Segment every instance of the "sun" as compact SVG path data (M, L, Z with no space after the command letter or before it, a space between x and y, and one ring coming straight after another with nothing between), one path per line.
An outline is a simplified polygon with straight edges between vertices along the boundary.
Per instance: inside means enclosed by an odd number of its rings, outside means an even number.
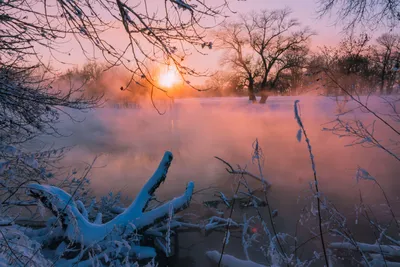
M160 72L159 78L158 81L160 86L163 87L170 88L175 84L178 82L178 75L176 70L171 68L169 68Z

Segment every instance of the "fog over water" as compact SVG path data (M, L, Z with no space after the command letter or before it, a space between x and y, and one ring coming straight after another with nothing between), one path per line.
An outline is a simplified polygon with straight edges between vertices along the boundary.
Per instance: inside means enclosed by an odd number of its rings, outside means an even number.
M252 144L257 137L264 153L264 172L266 177L272 184L269 194L271 205L279 210L278 223L278 231L292 231L304 202L298 202L298 198L305 195L313 178L307 147L303 139L299 144L295 136L299 128L294 117L293 106L295 100L299 98L301 116L310 139L315 159L320 188L337 206L340 210L351 218L355 205L359 200L359 189L362 190L364 201L371 203L384 203L378 188L367 181L357 184L354 176L358 166L367 169L380 183L392 201L399 201L400 183L400 165L397 160L378 148L365 148L358 146L344 147L353 140L349 138L341 138L321 129L329 126L324 124L335 119L336 103L331 99L323 97L270 97L265 105L250 105L246 98L220 98L175 100L174 105L165 104L161 109L167 109L166 115L160 116L152 107L144 110L105 108L75 116L86 120L81 123L73 123L66 118L60 125L61 131L69 137L45 140L54 142L56 146L71 145L76 146L63 161L65 165L81 166L82 161L91 162L96 155L100 156L90 176L95 194L100 196L112 191L121 191L125 196L133 197L154 171L164 152L169 149L175 156L166 180L157 192L161 199L171 198L184 192L186 183L191 180L195 182L195 190L211 186L217 186L228 195L232 195L232 177L227 173L223 164L213 157L218 156L233 164L239 164L253 172L257 172L256 166L251 163ZM388 127L376 123L376 132L378 139L387 140L393 135ZM209 241L199 246L203 248L220 249L221 237L216 235L214 242ZM193 202L194 207L203 200L212 198L214 190L205 195L195 195ZM378 97L369 101L373 108L383 111L385 107ZM357 116L365 122L372 121L369 116L359 111ZM250 181L254 187L260 186L257 181Z

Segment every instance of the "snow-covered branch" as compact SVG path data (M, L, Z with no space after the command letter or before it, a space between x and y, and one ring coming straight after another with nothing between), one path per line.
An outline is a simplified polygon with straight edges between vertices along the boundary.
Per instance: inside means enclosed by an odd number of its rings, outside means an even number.
M171 152L166 152L157 169L153 175L144 186L131 205L114 218L105 223L102 223L102 214L98 213L93 221L89 221L88 211L85 207L82 202L73 200L74 196L57 187L48 185L32 184L27 186L28 194L41 202L46 208L50 209L53 214L61 224L62 228L61 237L65 238L73 244L80 244L87 248L95 246L107 247L103 243L111 242L109 236L113 240L119 240L122 242L126 242L136 235L161 233L164 229L158 225L169 217L171 207L174 214L188 207L192 198L194 183L189 182L184 193L180 196L173 199L151 210L146 210L147 205L161 183L165 181L167 173L173 157ZM138 246L133 244L129 246L129 254L141 254L141 258L145 258L139 244ZM171 227L187 226L192 227L195 225L186 224L184 225L179 222L171 221ZM154 249L153 253L143 253L154 257ZM153 230L149 228L156 226Z
M230 255L226 254L223 254L220 266L227 267L267 267L264 265L258 264L252 261L245 260L241 260ZM214 250L215 251L210 251L206 252L206 256L214 263L218 264L222 255L219 252Z
M372 253L379 254L383 253L385 256L396 257L400 257L400 246L386 245L372 244L357 242L356 245L348 242L332 242L334 243L330 243L329 247L335 249L359 250L360 250L366 253Z

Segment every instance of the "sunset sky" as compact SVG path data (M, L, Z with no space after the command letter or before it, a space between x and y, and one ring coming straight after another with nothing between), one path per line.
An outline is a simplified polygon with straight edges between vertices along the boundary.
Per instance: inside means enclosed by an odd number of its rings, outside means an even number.
M236 1L229 2L231 9L239 13L247 13L264 9L272 10L275 9L281 9L287 7L291 8L293 12L292 17L297 19L301 22L303 26L308 26L318 34L312 38L311 48L316 48L323 45L333 45L337 44L341 37L342 24L335 26L335 14L331 17L327 16L321 19L318 16L317 12L318 7L317 0L258 0ZM221 52L207 49L205 52L209 55L203 56L195 53L185 61L197 70L203 71L207 69L212 70L219 68L219 61ZM70 64L63 64L53 61L53 65L61 70L69 68L75 65L81 65L88 60L82 55L79 45L75 44L68 44L67 48L71 55L58 55L58 59ZM117 40L125 34L122 30L121 32L110 32L105 35L105 38L110 38L113 40ZM237 14L231 14L231 19L234 19ZM374 35L376 38L379 32ZM67 49L63 46L64 51Z

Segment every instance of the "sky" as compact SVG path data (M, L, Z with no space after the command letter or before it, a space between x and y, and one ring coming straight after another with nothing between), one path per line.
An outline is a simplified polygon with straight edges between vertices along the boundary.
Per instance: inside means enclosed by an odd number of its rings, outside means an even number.
M301 22L303 26L308 26L318 34L312 38L311 47L315 49L319 46L328 45L336 45L342 37L341 29L341 25L335 25L335 20L334 13L332 17L326 16L322 18L318 18L317 10L318 8L317 0L254 0L238 1L234 0L229 3L232 10L243 14L264 9L273 10L288 7L293 11L292 18L296 18ZM203 71L207 70L214 71L220 67L219 63L220 59L221 51L209 50L204 51L208 54L205 56L195 53L190 57L186 59L187 64L199 71ZM70 68L76 65L81 65L88 61L82 54L80 47L74 43L69 43L63 50L67 49L70 55L57 55L58 59L69 64L63 64L53 61L53 65L58 69L62 70ZM107 32L104 37L115 40L123 37L125 33L123 31ZM232 14L230 19L234 19L237 14Z
M265 9L269 10L280 9L287 7L293 10L292 18L296 18L301 22L302 26L308 26L318 34L312 38L311 46L314 48L325 45L336 45L342 37L340 25L334 26L335 22L334 18L325 17L321 19L318 17L317 10L318 6L315 0L301 0L303 1L295 0L248 0L244 1L232 1L231 6L231 10L244 14ZM214 69L214 66L218 67L219 57L218 52L209 53L210 56L202 59L200 55L196 55L189 59L193 64L200 61L199 68L206 69L204 68ZM236 15L232 15L233 20ZM216 57L214 53L218 54Z
M334 26L334 18L329 19L328 17L321 19L318 18L317 10L318 6L316 0L304 0L300 1L296 0L248 0L246 1L234 1L231 5L233 10L244 13L266 9L270 10L277 9L281 9L287 7L291 8L293 12L292 17L297 18L304 26L308 26L317 32L319 35L313 38L313 42L316 44L327 44L334 43L338 41L341 28Z

